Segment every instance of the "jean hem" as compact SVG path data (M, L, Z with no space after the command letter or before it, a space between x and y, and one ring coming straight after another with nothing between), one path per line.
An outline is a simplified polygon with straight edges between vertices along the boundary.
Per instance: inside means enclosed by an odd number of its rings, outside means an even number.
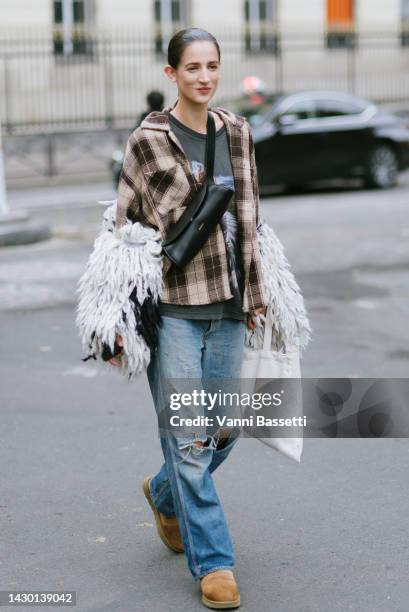
M199 580L210 573L220 570L225 569L233 569L236 567L233 565L223 565L221 566L217 566L203 572L195 576L194 575L195 580Z
M168 518L175 518L176 516L175 512L174 512L170 514L160 509L160 499L164 492L165 492L168 485L166 483L161 485L159 494L153 494L151 488L149 487L150 492L152 501L156 509Z

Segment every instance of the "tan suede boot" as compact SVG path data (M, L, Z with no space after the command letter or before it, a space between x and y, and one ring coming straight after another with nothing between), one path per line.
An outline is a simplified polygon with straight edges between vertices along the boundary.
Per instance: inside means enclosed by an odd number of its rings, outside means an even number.
M208 607L214 609L219 609L238 608L240 605L240 596L237 584L232 571L227 569L222 569L208 574L201 579L202 603Z
M159 511L154 504L151 495L149 485L151 477L146 477L142 484L144 494L153 512L155 518L157 530L160 537L164 544L170 549L175 552L180 553L184 552L184 547L176 517L168 517Z

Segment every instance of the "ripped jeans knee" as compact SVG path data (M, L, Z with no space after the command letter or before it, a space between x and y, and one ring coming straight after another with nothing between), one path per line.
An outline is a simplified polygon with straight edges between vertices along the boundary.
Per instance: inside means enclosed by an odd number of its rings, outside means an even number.
M176 463L180 463L188 461L190 456L191 458L200 457L205 452L209 451L214 445L213 441L209 445L209 438L212 437L205 434L198 435L194 434L190 436L176 438L176 442L178 453L182 458Z
M210 451L218 451L236 443L240 431L236 428L220 428L215 433L211 434L194 435L177 439L177 445L179 452L184 452L181 460L176 463L180 463L187 460L189 456L198 457Z

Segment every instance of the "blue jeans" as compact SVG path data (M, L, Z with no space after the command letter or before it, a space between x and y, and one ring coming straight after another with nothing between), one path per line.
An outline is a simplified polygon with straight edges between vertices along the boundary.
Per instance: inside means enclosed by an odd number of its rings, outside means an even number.
M239 428L233 428L229 436L222 438L218 429L214 436L192 433L189 439L175 436L168 430L160 439L165 461L160 470L151 480L150 487L153 501L158 510L169 517L177 516L188 565L194 578L198 579L215 570L234 567L234 553L225 517L211 474L228 456L237 440L240 432ZM163 387L163 380L179 378L202 380L204 388L206 379L239 378L244 344L245 323L234 319L206 320L180 319L162 316L162 325L159 329L158 349L152 358L148 368L148 379L156 410L159 415L166 400ZM204 443L201 448L194 444L197 439Z

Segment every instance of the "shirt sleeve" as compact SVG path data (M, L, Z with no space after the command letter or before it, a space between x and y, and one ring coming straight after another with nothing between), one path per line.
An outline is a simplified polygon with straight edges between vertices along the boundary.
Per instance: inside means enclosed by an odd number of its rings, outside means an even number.
M133 132L127 142L123 165L119 180L118 188L116 226L118 228L125 224L127 217L133 221L141 221L142 185L142 180L141 171L136 152L137 143Z
M137 140L133 132L128 140L125 153L123 165L119 180L118 189L116 221L116 230L126 223L127 218L134 222L146 223L142 210L143 181L141 168L136 154ZM163 253L163 273L165 277L171 266L172 262Z
M250 310L267 307L267 303L263 292L262 283L262 274L261 257L256 236L254 243L249 275L249 282L251 287L250 298ZM259 193L257 169L255 155L255 149L250 127L246 121L248 132L251 176L256 217L255 235L257 236L257 228L260 222L260 212Z
M260 215L259 208L259 195L258 178L256 162L255 155L255 149L250 127L250 125L246 121L248 132L250 161L252 186L256 212L256 225L258 226L260 221L259 216Z

